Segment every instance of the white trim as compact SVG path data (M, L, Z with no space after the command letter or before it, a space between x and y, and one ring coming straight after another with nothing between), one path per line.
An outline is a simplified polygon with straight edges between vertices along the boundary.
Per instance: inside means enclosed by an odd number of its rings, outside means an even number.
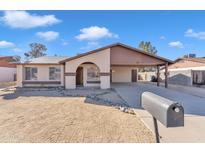
M200 66L198 67L191 67L183 68L169 69L169 71L174 71L187 70L205 70L205 66Z

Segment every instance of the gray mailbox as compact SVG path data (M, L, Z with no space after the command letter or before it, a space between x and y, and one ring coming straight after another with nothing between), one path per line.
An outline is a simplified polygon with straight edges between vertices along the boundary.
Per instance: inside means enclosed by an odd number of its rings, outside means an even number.
M141 98L141 104L143 108L147 110L150 114L158 120L164 125L167 127L175 127L184 126L184 110L182 106L178 103L176 102L165 98L157 95L150 92L143 92Z
M184 126L184 110L182 106L178 103L174 101L162 97L150 92L143 92L141 96L141 106L150 113L153 117L155 132L156 142L160 143L160 138L158 130L157 121L158 119L164 126L169 127L177 127Z

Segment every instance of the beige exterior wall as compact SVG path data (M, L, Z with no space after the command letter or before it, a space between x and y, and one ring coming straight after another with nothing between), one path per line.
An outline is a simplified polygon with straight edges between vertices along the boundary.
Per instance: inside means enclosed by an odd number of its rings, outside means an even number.
M75 89L76 87L76 77L74 76L65 76L65 88L68 89Z
M49 67L57 67L61 69L61 76L60 80L54 80L56 81L61 81L61 86L64 86L64 65L60 65L56 64L57 65L17 65L17 85L18 87L22 87L23 85L22 86L22 81L26 81L25 78L25 67L33 67L37 68L37 80L34 81L53 81L53 80L49 80ZM28 84L31 86L37 85L35 84ZM45 84L44 86L50 86ZM55 85L58 86L60 85Z
M106 89L110 88L110 76L100 76L100 81L101 81L100 85L101 89Z
M99 52L94 53L78 58L71 60L67 62L66 61L65 70L67 72L71 72L75 73L77 69L77 67L83 63L87 62L91 62L97 65L99 68L101 72L109 72L110 70L110 49L106 49L104 50L103 50Z
M110 71L110 49L107 49L94 53L78 58L71 60L65 63L65 72L68 73L76 73L77 68L83 63L90 62L91 62L97 65L100 70L101 73L109 73ZM66 79L65 84L66 89L75 89L76 87L76 80L75 76L66 76L65 79ZM104 76L99 78L102 79L100 85L101 88L104 89L110 88L110 76Z
M138 70L138 68L136 67L130 67L116 66L118 67L114 66L116 67L112 67L112 81L113 83L118 82L132 82L131 79L132 77L131 74L132 76L131 72L134 68L134 70Z
M37 80L40 81L49 81L49 66L38 66L37 69ZM53 66L56 67L60 67L58 66ZM27 65L26 67L28 67ZM25 78L24 79L25 81Z
M116 46L111 48L111 65L135 65L144 66L155 65L164 64L165 62L159 59L155 58L151 56L146 55L142 53L134 51L135 50L128 49L124 47L118 46Z
M23 75L23 65L17 65L17 87L22 87Z
M64 76L64 65L60 65L61 69L61 86L64 86L64 81L65 83L64 79L65 81Z

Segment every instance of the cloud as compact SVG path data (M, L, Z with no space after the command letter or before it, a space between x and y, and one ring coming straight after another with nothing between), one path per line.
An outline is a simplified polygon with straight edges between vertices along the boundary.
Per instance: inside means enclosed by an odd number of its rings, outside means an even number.
M62 41L61 45L65 46L69 44L69 41L67 41L63 39L60 41Z
M81 47L80 49L83 50L89 50L99 48L100 46L99 42L96 42L92 41L94 42L87 42L86 46Z
M185 36L188 37L196 38L201 40L205 40L205 31L200 32L196 32L192 29L188 29L185 33Z
M22 52L22 49L18 48L11 49L15 52Z
M172 41L174 42L170 42L169 45L168 43L169 47L182 48L184 47L183 43L182 43L179 41Z
M47 41L52 41L58 38L59 37L59 33L54 31L48 31L46 32L37 32L36 34L38 37L43 39Z
M6 41L2 40L4 41L0 41L0 48L7 48L15 46L15 44L11 42Z
M167 38L164 36L160 36L160 37L161 40L165 40Z
M116 34L112 33L106 28L104 27L93 26L89 27L81 29L80 30L81 33L80 34L76 36L76 39L80 40L95 41L96 41L103 38L116 38L120 37Z
M44 26L52 25L58 23L62 21L58 19L53 15L42 15L42 16L34 14L31 14L25 11L5 11L4 14L4 16L0 17L0 21L1 21L5 24L11 27L12 28L21 28L25 29L37 27Z

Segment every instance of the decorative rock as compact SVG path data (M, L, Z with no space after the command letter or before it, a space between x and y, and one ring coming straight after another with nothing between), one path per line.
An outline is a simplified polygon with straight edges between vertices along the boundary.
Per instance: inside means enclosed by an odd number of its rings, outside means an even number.
M135 113L133 109L130 109L128 113L131 114L135 115Z
M117 106L114 108L118 109L123 112L126 113L135 115L135 114L134 110L126 107Z

